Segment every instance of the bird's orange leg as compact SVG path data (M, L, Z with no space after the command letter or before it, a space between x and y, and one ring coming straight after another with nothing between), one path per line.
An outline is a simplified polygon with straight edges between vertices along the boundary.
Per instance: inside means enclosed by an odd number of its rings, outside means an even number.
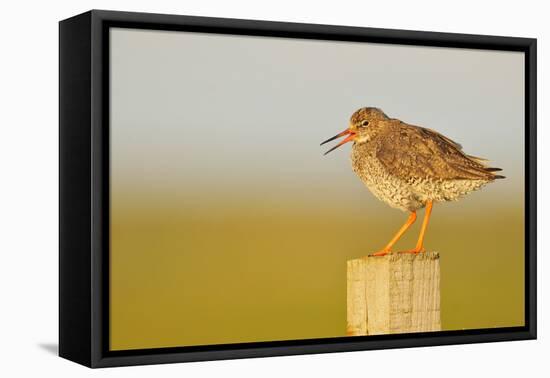
M374 256L383 256L391 252L391 249L393 246L402 236L409 228L415 221L417 216L415 211L411 212L406 222L405 223L399 230L389 243L381 250L372 254Z
M416 254L422 252L424 252L423 243L426 231L428 225L432 210L433 205L433 201L432 200L428 200L426 204L426 209L425 214L422 225L418 240L415 248L411 250L403 251L405 253L412 253Z

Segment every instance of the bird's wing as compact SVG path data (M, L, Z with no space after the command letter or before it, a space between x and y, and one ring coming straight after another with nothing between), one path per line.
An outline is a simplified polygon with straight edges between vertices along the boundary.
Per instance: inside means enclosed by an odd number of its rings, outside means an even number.
M433 130L400 122L392 127L392 131L377 138L376 153L377 158L386 169L404 180L417 178L424 179L430 178L447 180L466 179L477 179L490 180L503 177L491 173L501 169L488 167L483 163L483 159L466 155L459 144Z

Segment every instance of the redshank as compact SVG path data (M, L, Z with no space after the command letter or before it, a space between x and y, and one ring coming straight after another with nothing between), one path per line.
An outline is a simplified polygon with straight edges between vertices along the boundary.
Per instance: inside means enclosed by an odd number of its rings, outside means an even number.
M423 244L434 203L458 200L463 196L482 187L486 184L505 177L494 173L502 169L486 166L486 159L468 155L462 151L462 146L434 130L408 124L397 119L389 118L380 108L366 107L358 110L351 116L348 129L325 141L321 145L341 137L347 136L335 146L327 151L325 155L346 143L353 142L351 157L352 169L375 196L392 207L409 212L408 219L391 240L379 251L372 255L381 256L390 253L394 245L416 220L416 210L426 207L425 214L416 246L412 249L401 252L415 253L424 252Z

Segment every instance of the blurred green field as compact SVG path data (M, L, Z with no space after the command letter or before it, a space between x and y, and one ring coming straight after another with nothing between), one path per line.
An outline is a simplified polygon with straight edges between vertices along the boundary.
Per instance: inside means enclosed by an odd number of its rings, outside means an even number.
M406 214L389 208L371 198L369 207L361 208L274 203L253 199L221 204L211 203L175 206L158 200L144 204L128 198L116 197L111 213L111 350L346 336L346 261L372 252L383 246L406 219ZM443 330L520 326L524 324L524 255L523 208L516 206L486 206L480 209L475 202L465 205L460 202L435 206L426 241L426 248L441 252L441 301ZM421 222L417 223L399 244L398 248L404 249L413 247Z

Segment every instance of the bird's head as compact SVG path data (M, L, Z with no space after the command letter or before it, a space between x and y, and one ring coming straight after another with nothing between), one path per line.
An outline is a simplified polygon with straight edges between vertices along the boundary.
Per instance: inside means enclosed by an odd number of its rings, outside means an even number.
M387 115L379 108L371 107L365 107L354 112L350 119L348 128L342 132L322 142L321 145L329 142L341 137L346 136L346 138L341 141L336 145L327 151L324 155L351 141L360 143L368 141L370 131L373 127L378 125L380 122L388 119Z

